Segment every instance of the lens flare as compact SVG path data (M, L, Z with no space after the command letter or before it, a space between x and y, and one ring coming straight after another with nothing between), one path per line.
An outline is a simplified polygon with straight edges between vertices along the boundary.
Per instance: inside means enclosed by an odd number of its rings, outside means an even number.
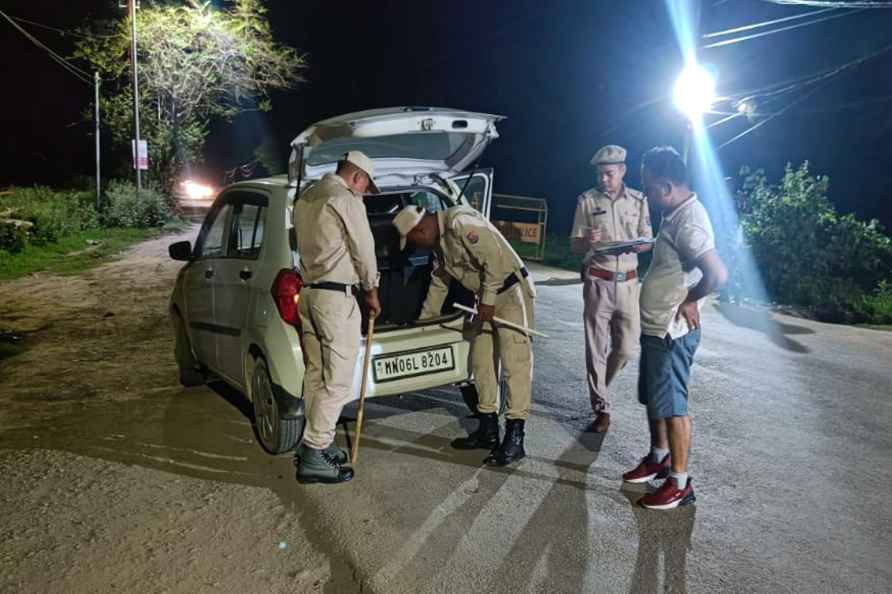
M702 117L717 100L715 78L709 70L698 62L699 23L701 6L701 0L665 0L666 9L673 24L684 67L673 88L676 107L687 117L692 143L691 169L698 195L708 210L714 226L719 252L731 271L732 279L727 290L727 295L763 302L768 300L761 274L746 243L733 190L722 170L721 164L712 143Z

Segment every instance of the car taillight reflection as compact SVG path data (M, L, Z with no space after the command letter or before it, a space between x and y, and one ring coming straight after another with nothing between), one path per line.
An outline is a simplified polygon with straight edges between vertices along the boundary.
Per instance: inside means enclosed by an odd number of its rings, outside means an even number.
M272 287L272 294L276 304L279 314L283 321L294 326L299 327L300 323L299 311L298 310L300 292L303 286L303 282L302 278L296 271L287 269L282 269L277 275Z

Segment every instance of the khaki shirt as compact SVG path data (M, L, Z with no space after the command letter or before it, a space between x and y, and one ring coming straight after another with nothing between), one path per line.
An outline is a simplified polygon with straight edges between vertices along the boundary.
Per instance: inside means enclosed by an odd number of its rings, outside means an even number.
M623 190L615 200L595 188L588 190L579 196L572 229L570 235L571 240L586 237L591 228L600 226L603 230L602 241L628 241L640 238L653 238L647 199L641 192L624 186ZM637 269L638 259L635 253L616 255L592 255L586 257L586 264L601 269L613 272L627 272Z
M362 196L352 191L344 180L336 174L329 173L302 193L293 209L293 219L301 265L301 275L306 283L335 282L351 285L360 284L367 290L378 286L378 273L374 242Z
M466 206L457 206L437 213L440 230L440 239L436 254L436 261L430 289L422 309L421 318L435 317L439 314L448 291L449 277L454 279L478 296L483 305L494 305L498 293L509 276L514 272L526 287L531 296L535 296L535 290L529 277L524 280L520 271L524 266L523 262L500 232L478 211Z

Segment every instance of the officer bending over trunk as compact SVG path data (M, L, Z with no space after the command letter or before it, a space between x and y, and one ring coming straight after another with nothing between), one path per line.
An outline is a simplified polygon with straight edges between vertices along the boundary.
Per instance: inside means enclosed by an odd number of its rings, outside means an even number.
M422 312L422 317L438 315L446 297L450 280L454 279L477 296L478 319L466 327L471 343L470 359L479 395L479 427L467 437L454 440L452 444L455 449L489 449L491 454L483 461L488 465L504 466L524 457L524 426L530 410L533 361L531 338L523 332L493 323L494 316L527 328L533 328L535 288L522 261L499 231L475 209L460 205L431 215L420 206L406 206L393 220L401 236L401 249L408 243L434 251L436 260L432 281ZM498 415L499 405L498 371L500 365L508 387L505 437L500 443Z

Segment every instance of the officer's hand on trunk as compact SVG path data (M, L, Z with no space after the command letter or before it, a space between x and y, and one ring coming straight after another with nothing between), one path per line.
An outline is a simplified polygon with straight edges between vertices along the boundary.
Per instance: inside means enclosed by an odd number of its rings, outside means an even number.
M378 291L376 287L367 291L365 295L365 303L371 318L377 318L380 314L382 310L378 295Z
M494 305L489 305L479 304L477 310L478 308L478 314L477 316L478 320L485 322L491 322L493 319L495 311Z

